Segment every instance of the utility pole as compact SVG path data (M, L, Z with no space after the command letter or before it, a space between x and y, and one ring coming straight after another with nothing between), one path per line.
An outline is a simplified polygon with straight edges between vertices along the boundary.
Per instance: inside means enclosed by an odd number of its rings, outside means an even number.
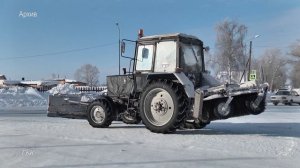
M252 40L250 40L250 44L249 55L249 62L248 77L248 82L250 80L251 66L251 61L252 57L251 59L252 55ZM259 37L260 37L260 35L256 35L251 39L255 39Z
M248 74L248 82L250 80L251 66L251 62L252 48L252 39L250 42L249 56L249 61Z
M120 68L121 70L120 63L121 52L120 45L121 42L120 37L120 29L119 24L117 21L116 25L118 29L118 36L119 50L119 76L120 74Z

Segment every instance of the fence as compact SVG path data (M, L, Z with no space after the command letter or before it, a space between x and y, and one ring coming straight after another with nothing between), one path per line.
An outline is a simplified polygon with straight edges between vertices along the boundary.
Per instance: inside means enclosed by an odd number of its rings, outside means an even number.
M37 88L36 89L40 92L46 92L54 87L52 86L42 86Z
M81 86L76 86L75 88L81 92L100 92L105 90L108 88L105 86L95 87Z

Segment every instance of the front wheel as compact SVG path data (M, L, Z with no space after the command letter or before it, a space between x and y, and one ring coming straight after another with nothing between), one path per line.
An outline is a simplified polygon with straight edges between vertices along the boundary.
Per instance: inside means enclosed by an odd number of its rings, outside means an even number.
M92 127L103 128L107 127L112 124L113 118L113 112L112 110L106 101L99 100L94 102L89 105L87 113L87 118L89 123Z
M179 85L170 81L155 81L148 85L143 93L142 93L140 101L140 115L144 124L150 131L158 133L166 133L173 132L182 125L186 117L187 106L187 98L183 92L183 88Z

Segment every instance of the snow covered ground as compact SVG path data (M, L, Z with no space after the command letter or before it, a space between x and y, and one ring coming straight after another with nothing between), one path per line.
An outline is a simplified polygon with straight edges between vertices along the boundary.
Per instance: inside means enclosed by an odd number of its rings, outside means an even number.
M213 122L204 129L200 130L180 130L173 134L153 134L142 125L127 125L120 122L113 122L110 128L102 129L92 128L86 120L58 118L46 118L46 110L37 110L25 108L12 110L4 109L0 110L0 167L53 167L57 168L64 167L173 167L177 168L188 167L234 167L238 168L245 167L278 167L297 168L300 163L300 106L275 106L269 105L265 113L255 116L248 116Z

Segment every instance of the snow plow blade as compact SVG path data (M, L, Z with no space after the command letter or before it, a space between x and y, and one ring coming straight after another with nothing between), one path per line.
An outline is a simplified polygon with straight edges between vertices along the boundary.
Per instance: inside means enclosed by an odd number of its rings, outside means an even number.
M266 104L265 101L268 88L269 84L265 83L258 86L254 81L250 81L239 85L235 84L228 84L210 88L202 91L204 92L202 109L200 108L198 117L199 121L206 122L220 119L224 119L251 114L256 115L264 112ZM201 103L197 103L196 101L200 101L195 97L195 106L201 105ZM197 116L197 112L194 111L193 117ZM194 106L194 110L198 110L199 108Z
M87 103L80 102L81 96L82 95L70 95L64 94L60 95L49 95L47 116L50 117L57 117L76 118L86 118Z

